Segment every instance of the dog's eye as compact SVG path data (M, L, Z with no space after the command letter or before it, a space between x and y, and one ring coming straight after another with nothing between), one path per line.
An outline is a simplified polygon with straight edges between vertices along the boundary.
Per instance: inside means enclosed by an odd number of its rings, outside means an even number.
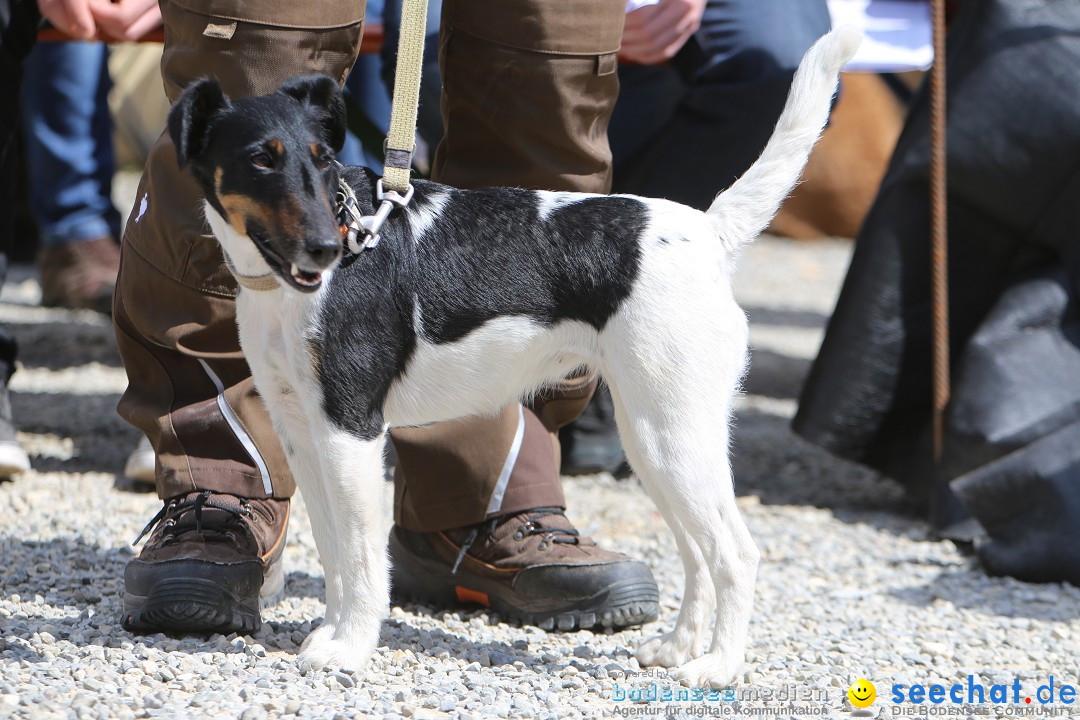
M321 171L326 169L330 166L332 159L330 155L324 154L315 158L314 162L316 167Z
M252 164L262 169L273 169L273 159L267 152L258 152L249 157Z

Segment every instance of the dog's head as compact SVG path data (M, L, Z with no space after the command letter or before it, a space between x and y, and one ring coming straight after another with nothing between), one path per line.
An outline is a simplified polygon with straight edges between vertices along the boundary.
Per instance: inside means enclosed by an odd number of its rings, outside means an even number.
M334 158L345 142L345 106L339 86L328 76L307 76L288 81L272 94L230 101L215 78L201 79L187 88L169 113L168 130L176 148L179 167L188 166L206 196L208 221L237 272L254 275L266 273L267 266L293 288L310 293L320 288L323 272L333 267L342 254L343 238L336 219L335 198L339 174Z

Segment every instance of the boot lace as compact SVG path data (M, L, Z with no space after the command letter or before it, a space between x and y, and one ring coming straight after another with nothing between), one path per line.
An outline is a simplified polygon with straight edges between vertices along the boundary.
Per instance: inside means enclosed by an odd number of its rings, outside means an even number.
M519 540L532 536L544 536L539 547L544 548L550 543L571 544L577 545L579 541L579 532L574 528L547 527L542 524L542 518L549 516L564 516L564 511L557 507L542 507L523 512L526 522L514 533L514 538ZM509 519L521 514L494 518L474 526L462 544L451 572L456 573L467 552L480 537L491 538L496 528Z
M211 491L202 491L195 495L174 498L167 501L160 510L142 530L132 544L137 545L143 538L160 524L169 529L163 536L163 542L170 542L176 538L176 531L171 529L180 527L179 520L190 513L194 513L194 529L186 524L181 528L185 531L193 529L197 532L207 532L227 538L227 528L215 525L203 527L203 508L211 508L228 512L236 519L247 519L255 517L250 505L245 498L238 498L239 507L216 500Z

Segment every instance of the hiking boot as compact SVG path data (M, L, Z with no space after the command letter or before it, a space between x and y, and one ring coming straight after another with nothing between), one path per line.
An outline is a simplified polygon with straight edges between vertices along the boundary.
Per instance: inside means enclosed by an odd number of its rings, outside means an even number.
M120 254L119 246L111 237L105 236L85 241L76 241L45 248L39 258L42 292L42 305L46 307L61 307L75 309L91 309L106 313L111 313L112 298L119 268Z
M136 542L149 532L150 536L140 555L128 563L125 572L123 628L133 631L167 631L201 633L253 633L261 627L260 604L269 605L281 598L284 582L282 562L290 504L288 499L247 499L203 490L170 499L144 529Z
M508 619L546 629L570 630L600 627L621 628L642 624L658 618L658 589L649 567L620 554L599 548L591 539L581 537L559 508L537 508L458 530L418 533L394 525L390 537L393 597L398 601L415 601L441 608L470 603L489 607Z
M12 422L12 417L9 392L6 383L0 382L0 478L10 478L30 469L29 457L18 441L15 427Z

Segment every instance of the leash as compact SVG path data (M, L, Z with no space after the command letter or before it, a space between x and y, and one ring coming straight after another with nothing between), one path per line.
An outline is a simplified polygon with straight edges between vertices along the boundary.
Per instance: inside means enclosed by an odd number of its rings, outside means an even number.
M931 70L930 101L931 142L930 155L930 223L931 247L933 414L933 449L935 462L941 462L945 429L945 412L950 398L949 311L947 240L946 107L945 40L946 29L945 12L945 0L932 0L934 60Z
M411 192L410 177L412 157L415 150L415 138L421 76L426 32L427 0L404 0L402 10L402 21L399 42L390 124L385 148L384 185L389 191L399 193L401 197Z
M338 195L339 210L338 217L348 250L356 255L379 244L381 227L394 209L403 208L412 200L414 189L410 182L411 167L415 146L416 125L426 30L427 0L404 0L403 4L390 124L385 144L384 176L376 183L376 200L380 204L374 215L364 216L360 212L355 194L344 180L340 181Z

